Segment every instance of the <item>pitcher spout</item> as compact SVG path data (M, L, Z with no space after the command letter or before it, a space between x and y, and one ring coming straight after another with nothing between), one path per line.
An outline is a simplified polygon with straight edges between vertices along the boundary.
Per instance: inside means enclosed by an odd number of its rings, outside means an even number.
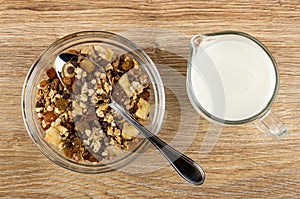
M190 41L190 43L192 50L198 49L200 46L204 46L205 44L213 39L214 39L214 34L197 34L199 35L195 35Z
M202 34L197 34L199 35L196 35L191 39L190 44L193 50L198 48L201 44L203 40Z

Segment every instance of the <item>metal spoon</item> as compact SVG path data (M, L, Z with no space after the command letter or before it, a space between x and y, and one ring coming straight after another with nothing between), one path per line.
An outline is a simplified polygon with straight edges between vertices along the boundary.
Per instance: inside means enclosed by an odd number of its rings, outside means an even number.
M163 141L155 135L142 125L131 115L121 106L115 101L111 99L110 107L123 117L127 122L133 126L159 150L169 162L181 177L185 179L186 181L195 185L200 185L204 182L205 178L205 174L202 168L193 160L172 147ZM67 90L71 93L67 86L66 86L62 80L63 78L63 68L66 63L75 58L86 59L92 62L96 67L100 67L96 63L91 60L80 55L73 54L69 53L62 53L57 57L55 61L56 71L59 78L61 82Z

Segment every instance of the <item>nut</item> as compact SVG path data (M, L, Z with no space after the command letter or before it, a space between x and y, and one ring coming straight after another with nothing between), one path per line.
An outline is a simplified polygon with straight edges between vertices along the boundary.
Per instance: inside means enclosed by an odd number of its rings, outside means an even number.
M65 127L61 125L55 125L57 126L53 126L59 131L60 135L68 136L68 129Z
M79 52L77 50L73 49L68 49L67 52L73 54L79 54Z
M51 69L48 69L46 73L49 78L49 79L53 79L57 78L57 76L56 72L54 68L49 68Z
M92 96L95 92L95 90L93 89L89 89L88 92L88 96Z
M82 109L80 106L80 104L76 101L74 100L72 103L73 113L75 116L78 115L82 115L83 110Z
M68 62L64 64L62 72L63 73L63 77L66 77L71 78L75 76L75 69L74 65L73 65L69 62Z
M127 71L128 70L132 68L133 68L134 64L133 59L131 57L127 56L126 56L123 63L122 62L122 66L123 70Z
M44 113L43 114L44 120L49 123L53 122L59 117L52 111L48 111Z

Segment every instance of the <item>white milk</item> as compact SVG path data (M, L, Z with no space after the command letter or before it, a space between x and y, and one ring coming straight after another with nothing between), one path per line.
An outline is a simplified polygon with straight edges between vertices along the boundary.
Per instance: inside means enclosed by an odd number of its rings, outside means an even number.
M259 113L266 107L273 95L276 85L276 73L272 61L264 51L254 42L246 38L237 41L228 37L206 43L204 47L197 48L191 60L191 84L196 100L207 112L221 119L236 121L246 119Z

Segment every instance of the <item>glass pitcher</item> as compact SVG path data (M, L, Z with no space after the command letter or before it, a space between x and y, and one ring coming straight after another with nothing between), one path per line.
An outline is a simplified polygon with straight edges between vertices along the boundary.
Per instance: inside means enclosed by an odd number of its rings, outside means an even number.
M196 111L205 118L216 123L228 125L238 125L254 121L257 127L264 132L273 134L277 139L281 139L288 131L284 123L271 112L270 107L274 101L278 90L279 82L278 68L276 62L267 48L255 38L245 33L233 31L228 31L219 33L205 34L200 34L193 37L190 42L191 50L188 64L187 81L187 89L189 98Z

